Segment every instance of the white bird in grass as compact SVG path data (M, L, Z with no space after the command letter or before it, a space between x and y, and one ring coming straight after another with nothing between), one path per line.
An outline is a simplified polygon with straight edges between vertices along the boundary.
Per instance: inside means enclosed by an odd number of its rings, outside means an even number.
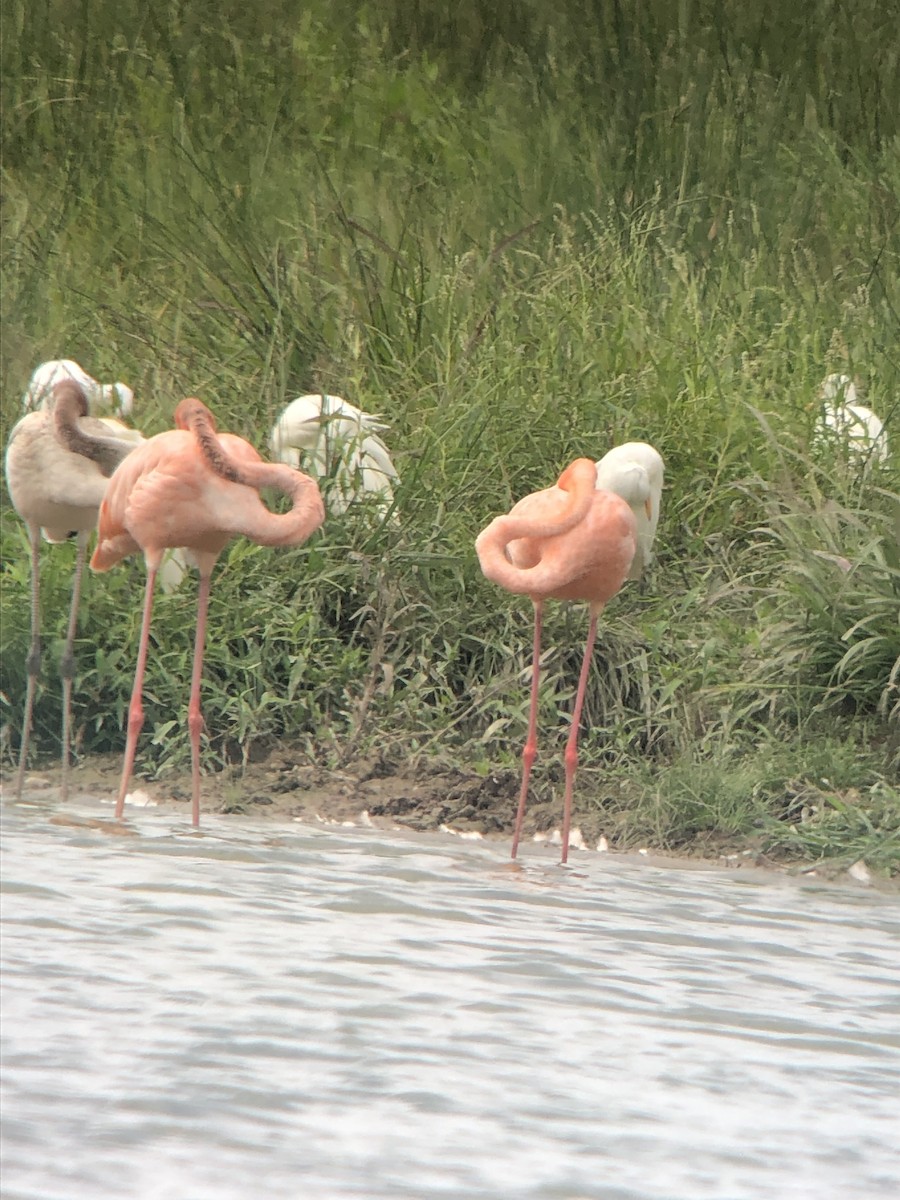
M270 446L275 459L293 467L305 469L322 484L328 510L334 514L344 513L351 504L367 498L377 501L379 510L386 514L394 505L393 485L400 480L386 446L378 434L388 428L378 417L365 413L340 397L324 394L311 394L299 397L287 405L270 432Z
M649 444L640 442L629 442L613 448L597 462L596 488L614 493L626 501L635 516L637 527L637 547L628 575L629 579L637 580L652 561L652 547L659 519L664 470L664 462L660 454Z
M114 436L137 442L144 440L139 432L122 423L118 418L127 418L131 416L134 398L133 390L125 383L101 384L90 376L78 363L72 360L51 360L39 365L32 374L23 397L22 408L27 412L42 408L57 383L68 380L77 384L85 394L91 414L102 420L110 427ZM111 412L114 416L103 416L107 412Z
M819 390L819 399L823 402L819 424L820 441L824 435L831 441L837 440L846 447L848 459L865 464L869 460L885 464L889 455L888 441L883 422L873 411L858 402L858 393L856 385L846 374L833 373L826 376Z
M98 511L115 468L136 446L135 442L114 437L105 423L88 415L88 399L82 388L70 379L57 382L38 410L24 415L13 428L6 451L5 466L8 491L16 511L27 526L31 549L31 646L26 662L27 684L15 797L21 796L31 729L33 704L41 657L39 589L39 567L41 536L53 543L65 542L73 532L78 538L68 627L60 667L63 689L62 757L61 798L67 797L71 716L71 693L75 667L73 651L82 576L88 540L97 522Z

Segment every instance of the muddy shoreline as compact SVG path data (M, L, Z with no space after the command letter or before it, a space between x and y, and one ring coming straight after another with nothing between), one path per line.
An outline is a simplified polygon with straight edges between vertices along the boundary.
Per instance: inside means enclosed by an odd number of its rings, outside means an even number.
M202 812L236 817L251 815L254 819L415 830L471 839L505 840L511 836L518 789L518 775L508 770L483 776L453 768L425 767L406 771L365 759L333 770L297 762L290 754L273 753L264 761L203 776ZM774 859L749 840L717 838L682 850L662 849L649 845L622 850L609 843L609 823L601 810L575 811L571 843L573 854L607 852L647 864L775 872L815 880L839 881L895 892L900 891L896 881L876 875L859 863L849 870L824 862L813 864ZM118 786L121 755L89 756L70 769L70 794L75 809L80 795L112 802ZM154 781L135 776L129 794L129 804L183 812L189 819L190 775L182 771ZM559 844L560 803L538 800L529 804L523 835L523 850L531 843ZM59 787L59 765L49 763L26 774L26 794L52 793ZM0 776L4 792L11 788L15 772L7 765ZM51 818L61 824L69 819L61 810Z

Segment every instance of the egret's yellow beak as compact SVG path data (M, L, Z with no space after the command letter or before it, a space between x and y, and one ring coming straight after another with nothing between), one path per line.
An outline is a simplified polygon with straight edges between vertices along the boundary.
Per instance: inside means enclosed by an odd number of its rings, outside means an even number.
M652 520L652 507L651 500L648 496L644 503L644 507L645 511L648 521Z

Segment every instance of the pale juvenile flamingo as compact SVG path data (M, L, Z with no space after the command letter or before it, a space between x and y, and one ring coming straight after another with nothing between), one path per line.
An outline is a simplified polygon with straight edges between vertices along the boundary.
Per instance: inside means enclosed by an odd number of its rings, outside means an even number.
M63 693L61 799L67 799L71 726L71 695L75 666L73 648L87 544L111 475L120 462L135 448L134 443L113 437L108 426L88 415L88 400L81 386L69 380L57 382L43 407L24 416L13 428L6 451L5 468L8 490L14 507L26 525L31 547L31 645L26 664L27 674L26 695L15 796L21 797L31 730L33 705L41 657L39 580L40 536L53 543L65 542L73 532L78 538L68 628L60 665Z
M195 397L180 401L175 413L176 429L159 434L139 446L114 475L99 513L98 542L90 563L92 570L105 571L127 556L142 550L148 570L135 678L129 709L125 758L116 804L116 818L121 818L143 719L142 695L155 582L166 549L183 547L199 571L198 611L188 721L192 755L192 824L199 825L200 785L200 735L203 722L200 707L200 690L211 573L221 552L234 536L242 535L265 546L293 546L303 543L324 521L324 506L315 480L285 465L265 463L250 444L236 435L217 433L211 412ZM291 511L282 515L269 512L260 498L258 489L269 486L279 489L293 500Z
M70 380L78 384L85 393L91 414L95 416L107 427L110 434L124 441L140 444L147 440L141 431L126 424L121 418L132 418L134 393L125 383L101 384L93 378L74 360L52 360L39 365L32 374L22 402L23 409L29 411L45 407L57 382ZM175 592L188 571L188 565L179 550L171 550L165 557L159 573L160 586L165 593ZM104 415L111 412L116 415Z
M385 444L378 434L389 428L378 417L366 413L340 397L324 394L300 396L288 404L273 427L270 436L270 447L277 460L298 468L302 465L319 481L327 496L329 513L339 515L355 502L365 499L375 501L380 512L387 513L394 507L393 485L400 480Z
M536 754L536 729L543 606L546 599L587 601L590 607L589 628L565 755L565 785L561 862L567 861L579 728L599 615L626 580L637 548L636 520L627 502L615 494L596 489L596 463L584 458L575 460L561 475L555 486L523 497L507 514L495 518L478 537L475 544L482 571L487 578L515 594L529 595L534 605L533 667L527 738L523 752L523 772L511 853L516 858L526 804L531 770Z

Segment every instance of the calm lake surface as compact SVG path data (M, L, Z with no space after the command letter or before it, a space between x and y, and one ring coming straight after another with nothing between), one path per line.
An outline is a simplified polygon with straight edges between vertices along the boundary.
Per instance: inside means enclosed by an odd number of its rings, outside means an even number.
M323 1200L398 1198L671 1200L896 1197L900 1195L900 911L896 897L757 874L656 868L598 854L573 852L573 870L558 867L552 850L524 846L521 871L509 869L507 844L204 815L199 835L180 813L149 809L128 813L133 836L50 822L51 807L5 801L2 808L2 1174L4 1199ZM111 809L79 800L66 815L109 818Z

